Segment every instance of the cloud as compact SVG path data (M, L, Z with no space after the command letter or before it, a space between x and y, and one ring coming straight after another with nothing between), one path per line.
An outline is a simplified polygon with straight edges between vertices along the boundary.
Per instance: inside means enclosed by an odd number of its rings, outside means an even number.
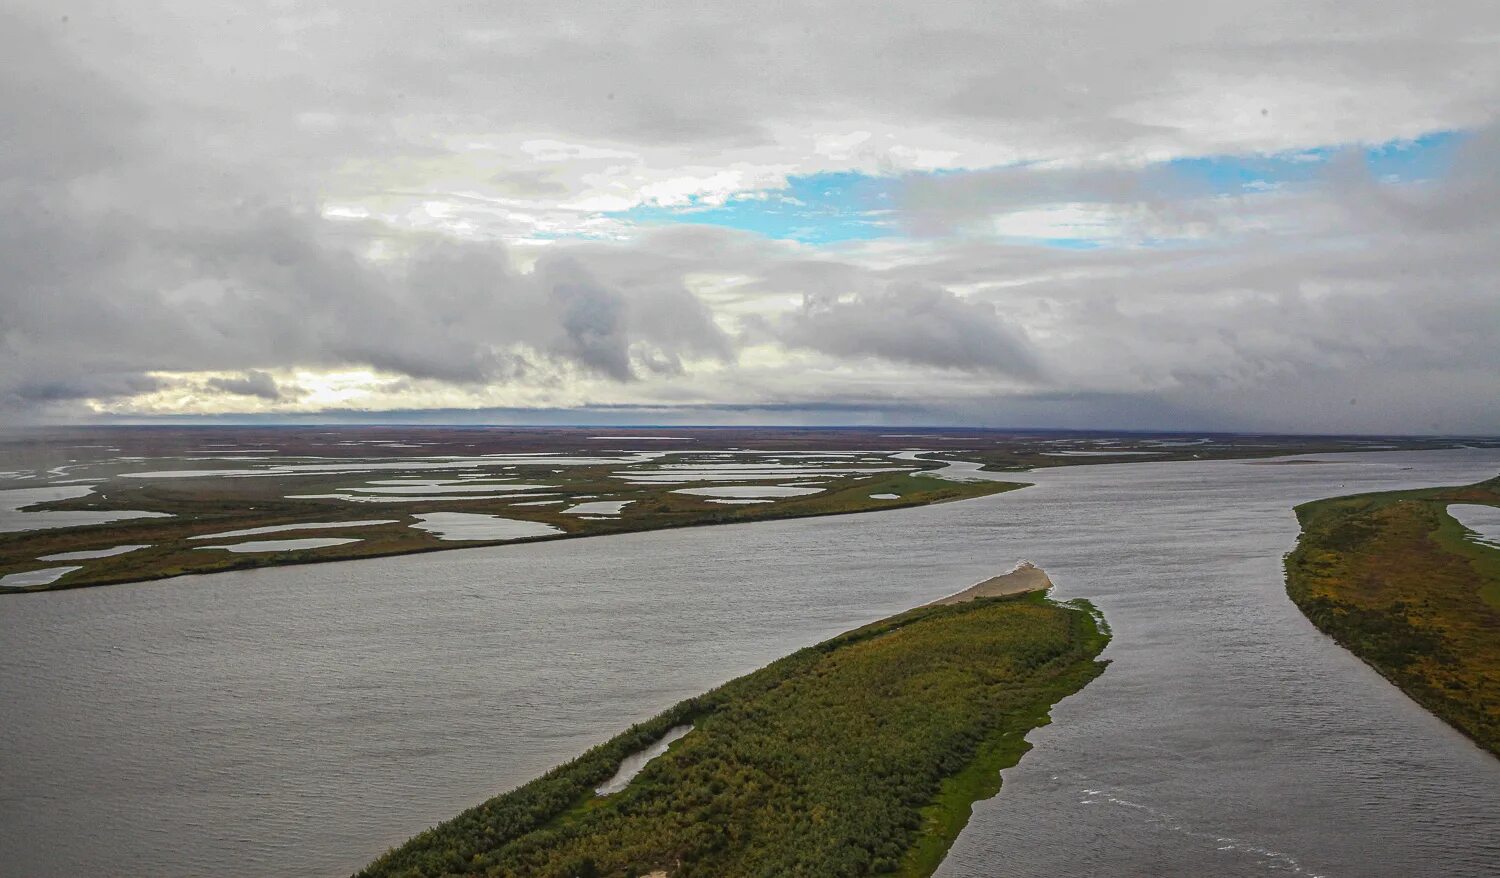
M0 260L8 271L0 290L0 406L25 409L61 401L131 396L158 390L157 373L240 372L241 378L213 378L204 385L216 391L270 400L283 398L268 371L296 368L365 369L472 386L525 380L562 381L572 369L627 383L639 374L681 371L684 357L732 358L729 340L690 292L670 279L639 280L617 289L594 277L579 256L548 256L531 271L520 271L506 245L413 237L379 260L366 252L373 238L319 218L297 202L158 153L127 95L81 69L48 34L13 29L0 36L0 70L8 129L0 180ZM144 199L136 187L149 178L164 181Z
M67 19L41 0L0 0L0 412L5 419L232 407L287 412L333 407L523 410L828 411L989 423L1382 430L1499 430L1499 233L1500 6L1467 2L1432 11L1402 3L1272 2L1257 9L1163 1L1124 5L945 3L915 18L899 8L849 3L796 9L707 2L688 20L670 8L561 3L322 4L315 12L269 2L229 10L184 0L70 3ZM819 248L720 228L642 229L606 212L644 203L702 206L831 170L896 175L917 168L879 218L905 235ZM1300 186L1232 196L1164 171L1163 159L1221 153L1242 155L1353 144ZM1392 184L1361 161L1359 146L1446 130L1466 131L1451 170L1423 183ZM1087 226L1110 244L1085 253L1033 244Z
M256 370L251 370L233 378L211 378L206 383L210 389L229 394L258 397L265 400L276 401L283 398L283 390L269 373Z
M274 2L248 3L229 14L188 0L139 0L126 16L102 0L71 3L66 22L43 0L7 0L15 17L77 56L90 76L108 76L136 105L155 148L210 165L264 169L272 180L311 183L333 204L356 203L397 220L442 222L425 208L444 201L451 232L470 222L522 237L530 221L583 230L594 217L564 206L615 204L619 210L653 197L726 196L725 186L761 188L790 176L843 169L883 173L915 168L976 168L1024 162L1086 163L1382 141L1486 124L1500 95L1500 61L1492 50L1500 13L1479 0L1449 4L1441 15L1395 0L1368 0L1356 17L1338 0L1271 0L1254 8L1163 0L1101 7L1068 3L1015 4L999 10L983 0L955 0L915 18L904 9L845 0L802 9L705 1L686 18L669 6L615 8L595 3L515 2L497 6L440 0L416 8L389 0L323 3L315 13Z
M801 310L783 319L776 329L785 344L845 358L872 356L899 362L946 369L975 370L1025 378L1034 377L1037 367L1024 334L1003 322L992 304L968 301L943 288L906 284L838 299L807 298Z

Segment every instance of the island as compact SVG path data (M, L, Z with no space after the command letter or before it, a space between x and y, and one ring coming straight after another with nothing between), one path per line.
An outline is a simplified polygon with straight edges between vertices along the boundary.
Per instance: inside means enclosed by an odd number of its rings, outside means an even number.
M1499 478L1472 485L1365 494L1321 500L1296 507L1302 531L1295 549L1286 557L1287 591L1292 600L1317 627L1382 674L1414 700L1495 755L1500 756L1500 549L1479 538L1452 516L1449 506L1500 507Z
M683 527L879 511L976 498L1024 487L1023 483L980 474L1060 466L1263 457L1298 453L1430 448L1454 444L1441 439L1030 432L906 428L687 428L674 430L486 427L98 427L0 431L0 595L115 584L196 574Z
M716 447L693 451L583 448L552 443L550 437L520 450L467 443L401 449L360 439L326 449L242 444L205 452L114 456L35 471L0 488L0 595L66 589L226 571L686 527L880 511L976 498L1024 487L1020 482L945 473L953 464L886 449L764 451Z
M1027 564L974 590L876 622L806 648L639 724L546 775L479 805L389 851L358 874L363 878L472 875L637 878L671 878L790 875L931 875L968 821L973 803L1000 791L1000 770L1015 764L1029 748L1026 732L1049 722L1049 709L1102 673L1109 630L1088 602L1049 600L1045 573Z

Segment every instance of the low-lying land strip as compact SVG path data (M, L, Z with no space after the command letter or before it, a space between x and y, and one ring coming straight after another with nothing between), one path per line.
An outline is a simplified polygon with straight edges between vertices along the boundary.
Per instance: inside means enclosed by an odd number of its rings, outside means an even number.
M954 594L934 602L929 605L946 605L966 602L979 598L1004 596L1029 592L1044 591L1052 587L1052 583L1046 572L1029 561L1021 561L1016 567L1007 573L992 577Z
M1029 747L1023 735L1048 721L1050 707L1100 674L1108 632L1087 604L1058 604L1036 592L919 608L835 637L674 707L530 783L480 805L394 849L366 868L360 876L645 876L780 876L931 875L969 818L972 803L999 791L999 770L1014 764ZM613 776L623 760L685 724L693 728L616 793L600 796L595 789Z
M1288 594L1314 624L1396 684L1412 698L1493 753L1500 756L1500 550L1480 543L1446 511L1449 504L1500 505L1499 478L1473 485L1359 495L1312 502L1296 508L1303 534L1286 561Z
M1024 487L1016 482L948 480L923 473L947 464L876 459L856 467L795 467L785 459L769 463L790 470L778 480L776 470L758 473L748 485L729 485L716 473L662 469L657 462L624 470L620 464L563 465L541 460L494 470L494 479L448 476L419 468L431 462L414 459L407 471L401 459L348 463L389 467L372 472L307 472L258 474L248 463L220 463L200 477L185 469L159 478L107 476L77 497L39 504L18 515L44 517L50 512L103 513L115 510L143 510L157 516L54 529L0 533L0 576L59 567L48 557L132 547L130 551L68 562L74 569L52 581L2 588L0 593L82 587L267 566L331 561L544 539L589 536L667 528L875 511L972 498ZM244 552L215 548L251 537L210 540L209 536L261 529L259 540L321 540L322 545L297 542L278 550ZM423 529L422 516L460 514L479 525L496 515L497 538L487 539L483 526L458 534ZM516 523L532 528L520 537L501 532L498 526ZM592 513L590 504L602 504L610 514ZM771 458L739 456L739 461Z
M1454 439L1406 437L1325 437L1216 434L1192 439L1177 436L1127 435L1108 437L1070 437L1043 443L1000 443L991 447L946 451L941 457L982 463L986 472L1019 472L1043 467L1179 461L1249 460L1296 455L1405 450L1431 450L1457 447L1460 442ZM1477 446L1494 447L1494 440L1478 439L1462 441Z
M753 428L657 430L402 427L216 428L100 428L0 431L0 594L92 586L257 567L332 561L516 542L723 523L872 511L977 497L1021 486L976 478L948 481L919 473L957 459L995 472L1053 466L1444 446L1455 440L993 431ZM206 542L210 536L253 530L264 538L253 542Z

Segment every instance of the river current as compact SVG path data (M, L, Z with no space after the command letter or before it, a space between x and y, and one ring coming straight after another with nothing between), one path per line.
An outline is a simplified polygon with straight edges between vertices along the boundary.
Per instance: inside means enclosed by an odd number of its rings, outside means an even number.
M0 874L19 876L333 876L347 874L416 831L532 777L662 708L827 636L956 591L1029 558L1049 571L1060 598L1091 598L1115 630L1107 672L1059 707L995 799L982 803L939 874L946 876L1167 875L1485 876L1500 862L1500 765L1307 624L1284 594L1280 559L1296 539L1293 504L1340 493L1471 482L1500 472L1500 451L1461 451L1318 456L1316 463L1235 462L1151 463L1061 468L1014 476L1035 486L1003 495L912 510L681 530L262 570L0 598Z

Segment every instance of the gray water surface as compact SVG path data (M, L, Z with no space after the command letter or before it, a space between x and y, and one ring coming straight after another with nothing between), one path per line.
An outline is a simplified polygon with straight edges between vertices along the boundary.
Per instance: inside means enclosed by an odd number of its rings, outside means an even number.
M1116 630L1107 673L1059 706L997 798L980 805L941 873L947 876L1238 875L1493 876L1500 853L1500 765L1314 630L1284 597L1280 562L1296 538L1293 504L1340 493L1472 482L1500 471L1500 451L1320 455L1327 463L1285 466L1238 462L1148 463L1049 470L1019 476L1037 486L980 500L872 514L713 527L188 577L163 582L0 597L0 874L22 876L345 875L408 835L522 781L678 701L827 636L953 592L1028 557L1049 570L1060 597L1091 597Z
M1473 533L1473 541L1486 546L1500 548L1500 507L1474 504L1451 504L1446 507L1448 514Z

